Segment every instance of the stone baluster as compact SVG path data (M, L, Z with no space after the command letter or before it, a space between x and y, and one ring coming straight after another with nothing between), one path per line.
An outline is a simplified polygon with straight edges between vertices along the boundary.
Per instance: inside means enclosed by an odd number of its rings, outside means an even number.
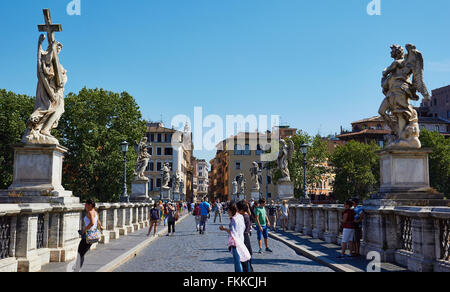
M290 205L292 206L289 206L288 226L288 230L293 230L295 229L296 221L296 209L295 205Z
M312 217L311 206L309 205L305 205L304 208L304 219L303 232L301 232L305 235L310 236L312 235L312 221L313 223Z
M303 230L303 219L304 221L303 212L301 205L296 205L295 209L296 213L296 219L295 232L302 232Z
M117 226L119 230L119 235L121 236L125 236L128 234L126 226L126 214L127 204L125 203L121 203L119 208L117 210L118 221Z
M337 243L337 237L339 233L338 208L335 206L330 206L325 209L327 209L328 217L327 215L328 224L327 222L328 228L324 235L324 238L327 243Z
M135 231L139 230L141 229L139 223L139 219L138 204L134 203L132 207L133 219L133 226Z
M144 228L145 227L144 222L144 212L143 208L144 210L143 204L139 203L138 206L138 213L139 223L138 221L140 229Z
M324 213L323 206L315 206L312 208L313 212L313 216L314 214L313 220L315 220L314 228L312 232L313 238L320 239L324 239L325 227L325 218Z

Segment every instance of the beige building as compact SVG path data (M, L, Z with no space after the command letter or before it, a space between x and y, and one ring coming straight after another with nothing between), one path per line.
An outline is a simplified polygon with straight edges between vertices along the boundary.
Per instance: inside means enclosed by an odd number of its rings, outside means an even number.
M245 195L247 200L251 200L251 191L253 184L250 175L250 169L252 166L252 162L256 161L262 170L262 182L260 191L263 198L276 199L277 189L272 180L272 176L271 172L265 169L265 162L261 162L261 155L264 154L264 150L270 149L270 134L255 133L240 133L223 141L217 145L217 153L215 158L210 161L211 166L210 179L210 195L211 199L219 199L227 201L232 199L233 181L235 181L237 176L242 173L247 182L247 187Z
M192 135L187 127L183 132L164 127L164 123L148 123L146 135L148 139L148 151L151 156L145 175L149 178L149 196L159 200L162 182L161 170L165 162L169 164L172 171L171 176L173 177L178 171L181 175L184 182L183 194L188 197L192 194L192 154L193 150Z
M206 160L202 160L196 159L194 163L194 167L193 190L193 195L194 201L197 201L208 195L209 187L209 168L208 164Z

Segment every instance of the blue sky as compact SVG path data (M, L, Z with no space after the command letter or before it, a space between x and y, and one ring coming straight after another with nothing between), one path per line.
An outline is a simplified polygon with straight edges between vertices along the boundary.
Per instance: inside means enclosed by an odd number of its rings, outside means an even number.
M389 46L394 43L415 43L426 59L425 79L429 90L450 84L450 0L381 0L381 16L369 16L365 10L370 0L139 0L81 0L81 16L68 16L65 7L71 0L18 0L3 1L0 16L3 44L0 56L0 88L31 95L36 91L36 49L38 37L37 24L43 23L42 8L51 8L54 23L62 23L64 32L57 34L57 39L65 45L60 60L68 71L69 80L65 92L76 92L85 86L92 88L100 87L113 91L127 91L135 97L141 108L144 118L151 120L162 120L167 124L178 114L193 115L194 106L203 106L204 115L250 114L281 115L282 122L314 134L328 135L339 131L340 125L349 128L352 121L375 115L383 98L380 86L381 71L391 63ZM215 153L199 152L197 156L210 159Z

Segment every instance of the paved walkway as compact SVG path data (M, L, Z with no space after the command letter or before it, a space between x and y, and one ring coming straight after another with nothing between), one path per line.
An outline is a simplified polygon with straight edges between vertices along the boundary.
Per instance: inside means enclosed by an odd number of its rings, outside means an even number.
M127 235L128 236L121 237L117 240L112 240L107 244L98 244L96 248L88 252L85 258L85 262L83 267L82 272L88 272L109 271L113 267L124 262L129 258L135 256L139 251L152 242L167 234L167 228L162 225L159 225L157 230L160 236L155 237L147 237L148 227ZM67 263L51 263L43 267L42 272L69 272L72 262ZM181 223L188 215L182 217L177 225Z
M282 229L277 229L277 232L271 232L270 236L288 245L300 253L337 271L344 272L364 272L368 271L367 267L371 262L364 257L338 259L337 257L341 252L341 247L335 244L330 244L318 239L313 239L312 237L303 235L292 231L282 231ZM408 269L389 263L380 263L381 272L406 272Z
M124 264L116 269L117 272L233 272L234 268L231 254L227 250L227 234L219 230L220 223L215 224L209 219L206 235L199 235L195 229L194 216L190 216L178 225L175 237L161 237L139 253L137 257ZM300 255L283 243L277 240L269 239L269 246L273 249L273 253L254 254L253 263L256 272L332 272L332 270L326 266ZM256 233L252 235L252 246L257 251L257 242ZM227 226L229 222L228 218L224 220L223 225Z

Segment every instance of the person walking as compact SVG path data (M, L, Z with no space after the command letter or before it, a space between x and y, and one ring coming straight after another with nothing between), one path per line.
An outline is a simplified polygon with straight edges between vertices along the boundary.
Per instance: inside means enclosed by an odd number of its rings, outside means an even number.
M353 202L349 200L344 203L345 210L343 214L342 221L342 225L341 227L343 231L342 240L342 251L338 258L341 259L345 257L347 248L351 251L353 251L353 244L355 229L354 223L355 217L355 213L353 209L352 210Z
M248 262L251 260L251 256L247 248L244 243L244 233L246 228L244 218L238 211L237 207L235 203L230 203L228 207L228 213L230 220L229 229L225 228L224 226L220 226L219 229L228 233L228 244L229 250L233 256L235 272L240 273L244 272L243 266L247 265L246 270L250 270Z
M277 207L274 202L275 201L271 200L271 204L268 206L269 220L272 232L276 230L277 216Z
M200 230L200 220L201 218L199 205L200 204L196 203L193 210L193 216L195 217L196 227L197 232L201 231Z
M179 215L179 211L177 210L176 209L174 205L170 204L168 207L168 232L167 236L170 236L171 232L173 237L174 234L175 236L175 226L176 220Z
M245 226L246 226L244 233L244 243L248 250L251 256L253 257L253 253L251 245L251 238L250 240L252 227L250 216L250 212L248 203L244 200L237 203L238 212L244 217ZM249 262L245 263L243 267L244 272L254 272L254 270L252 265L252 261L250 258Z
M163 213L162 221L164 222L164 226L168 225L167 224L168 216L169 203L165 202L162 208L163 212Z
M207 197L203 199L201 204L199 205L200 211L200 228L199 232L200 234L204 234L206 231L206 223L208 219L208 217L211 211L211 206L208 202L208 198Z
M217 200L215 206L215 212L214 223L216 223L216 220L219 215L220 223L222 223L222 205L219 200Z
M353 208L355 215L354 222L355 232L353 242L353 247L352 256L355 257L359 257L360 255L360 248L362 237L362 223L365 215L363 207L359 204L359 199L355 198L353 200L352 198L353 204Z
M285 199L282 203L281 207L280 205L281 221L283 230L286 231L288 226L289 208Z
M270 223L266 213L265 205L266 203L265 199L259 199L259 204L255 211L255 215L257 227L257 237L259 245L259 249L258 253L262 253L262 237L264 237L264 241L266 249L267 252L271 252L273 251L269 248L268 241L268 227L270 227Z
M95 208L96 206L94 199L88 199L85 204L86 217L84 217L84 228L78 232L82 238L79 244L78 249L78 253L76 262L75 266L73 270L79 272L80 272L84 264L86 254L90 249L92 245L100 240L100 235L98 231L103 231L103 227L99 219L98 213Z
M153 227L154 229L154 235L152 236L156 236L158 222L160 219L160 210L158 210L158 203L155 203L153 207L150 211L150 224L147 236L149 236L152 230Z

